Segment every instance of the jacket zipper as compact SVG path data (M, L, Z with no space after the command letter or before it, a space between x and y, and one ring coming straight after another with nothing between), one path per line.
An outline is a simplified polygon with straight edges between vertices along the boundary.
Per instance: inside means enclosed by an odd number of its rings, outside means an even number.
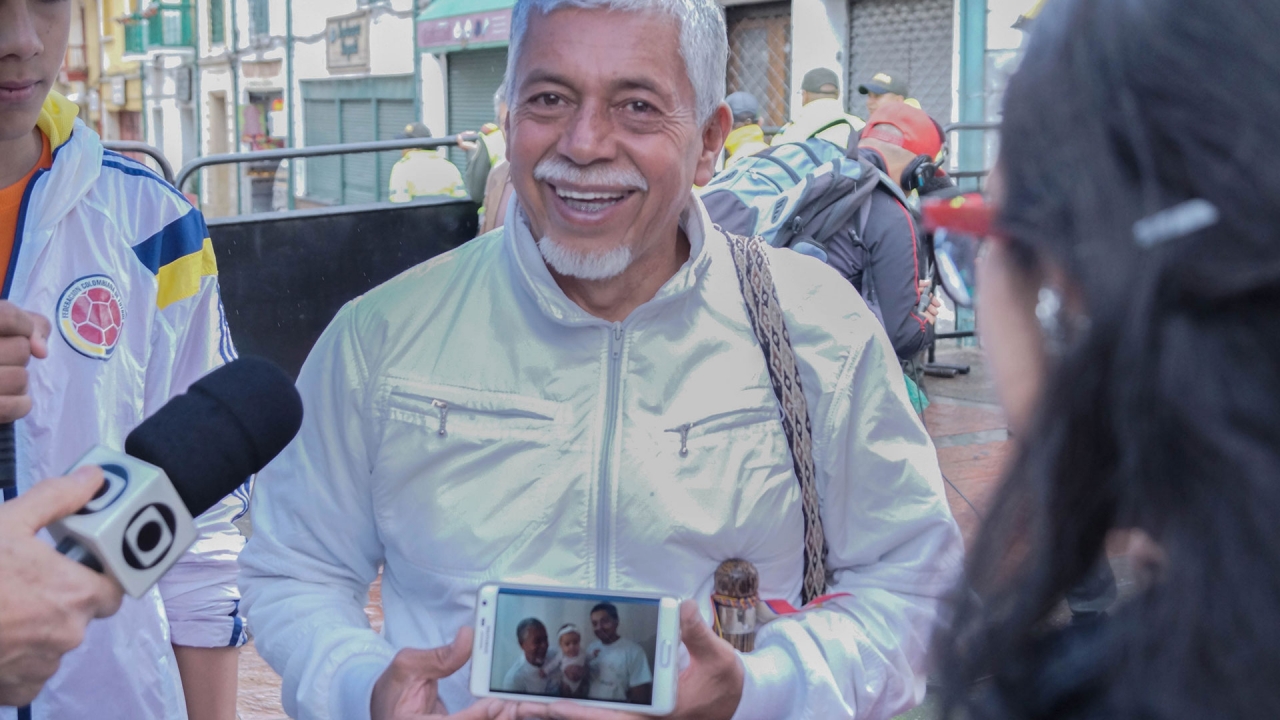
M597 569L596 586L600 589L608 589L610 530L610 484L609 467L617 421L619 387L621 380L621 353L624 335L621 322L614 322L610 336L609 350L608 381L606 397L604 433L602 439L599 478L597 531Z

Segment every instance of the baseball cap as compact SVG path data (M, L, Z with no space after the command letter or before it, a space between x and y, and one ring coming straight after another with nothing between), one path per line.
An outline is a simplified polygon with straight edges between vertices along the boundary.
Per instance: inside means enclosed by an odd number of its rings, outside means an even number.
M936 157L942 149L943 137L936 122L924 111L900 102L895 102L881 107L872 114L861 134L861 139L873 139L899 146L917 155L926 155L932 158ZM882 126L890 126L897 129L898 133L886 132Z
M422 138L432 138L433 136L429 128L424 124L420 122L414 122L405 126L402 132L397 135L397 139Z
M833 70L826 68L815 68L804 74L801 86L802 90L814 93L839 93L839 77ZM823 89L828 85L830 89Z
M874 75L871 81L859 86L858 90L862 95L871 94L896 94L905 97L909 95L907 83L886 73L881 72Z
M731 94L725 99L730 108L735 122L753 121L758 119L760 115L760 109L758 101L750 92L740 91Z

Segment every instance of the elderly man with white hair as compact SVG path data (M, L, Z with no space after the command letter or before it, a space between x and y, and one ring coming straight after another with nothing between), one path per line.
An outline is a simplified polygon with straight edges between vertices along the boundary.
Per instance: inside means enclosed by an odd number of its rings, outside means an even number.
M820 261L721 233L690 189L708 183L732 119L723 99L727 48L723 15L714 0L517 0L508 65L510 109L506 130L515 195L504 227L405 273L344 307L315 346L297 382L308 413L296 441L260 476L253 508L254 534L242 556L244 605L261 654L284 676L283 705L294 717L322 719L546 716L581 719L620 715L569 704L516 706L471 698L465 673L477 587L491 580L550 583L568 587L652 591L698 599L683 606L681 630L689 661L679 676L677 718L885 718L919 703L924 691L925 656L941 599L959 575L963 545L945 499L933 446L910 405L897 361L882 328L850 285ZM799 604L825 592L831 597L764 625L752 653L740 654L709 630L711 582L720 562L745 559L758 569L761 596ZM367 589L381 567L385 627L375 633L363 611Z

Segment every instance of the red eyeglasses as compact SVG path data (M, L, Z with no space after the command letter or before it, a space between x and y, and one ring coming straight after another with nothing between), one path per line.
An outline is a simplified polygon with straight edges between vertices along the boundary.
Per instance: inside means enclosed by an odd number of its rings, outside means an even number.
M995 207L987 202L981 194L968 194L955 197L928 200L921 206L926 229L933 234L934 255L941 284L944 290L958 306L969 308L973 306L975 294L975 267L980 245L985 240L994 236Z

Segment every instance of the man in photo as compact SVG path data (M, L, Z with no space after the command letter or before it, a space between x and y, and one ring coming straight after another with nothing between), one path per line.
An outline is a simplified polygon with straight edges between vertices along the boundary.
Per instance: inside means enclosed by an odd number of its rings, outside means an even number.
M594 633L598 639L588 646L587 654L590 677L588 695L589 699L623 701L638 704L649 704L652 692L652 674L648 658L639 644L618 634L619 617L617 609L612 603L602 602L593 607L590 616Z
M548 634L545 626L540 620L530 617L522 620L517 627L517 638L524 655L508 670L503 682L503 689L512 692L541 695L551 692L551 682L542 671L549 647Z

